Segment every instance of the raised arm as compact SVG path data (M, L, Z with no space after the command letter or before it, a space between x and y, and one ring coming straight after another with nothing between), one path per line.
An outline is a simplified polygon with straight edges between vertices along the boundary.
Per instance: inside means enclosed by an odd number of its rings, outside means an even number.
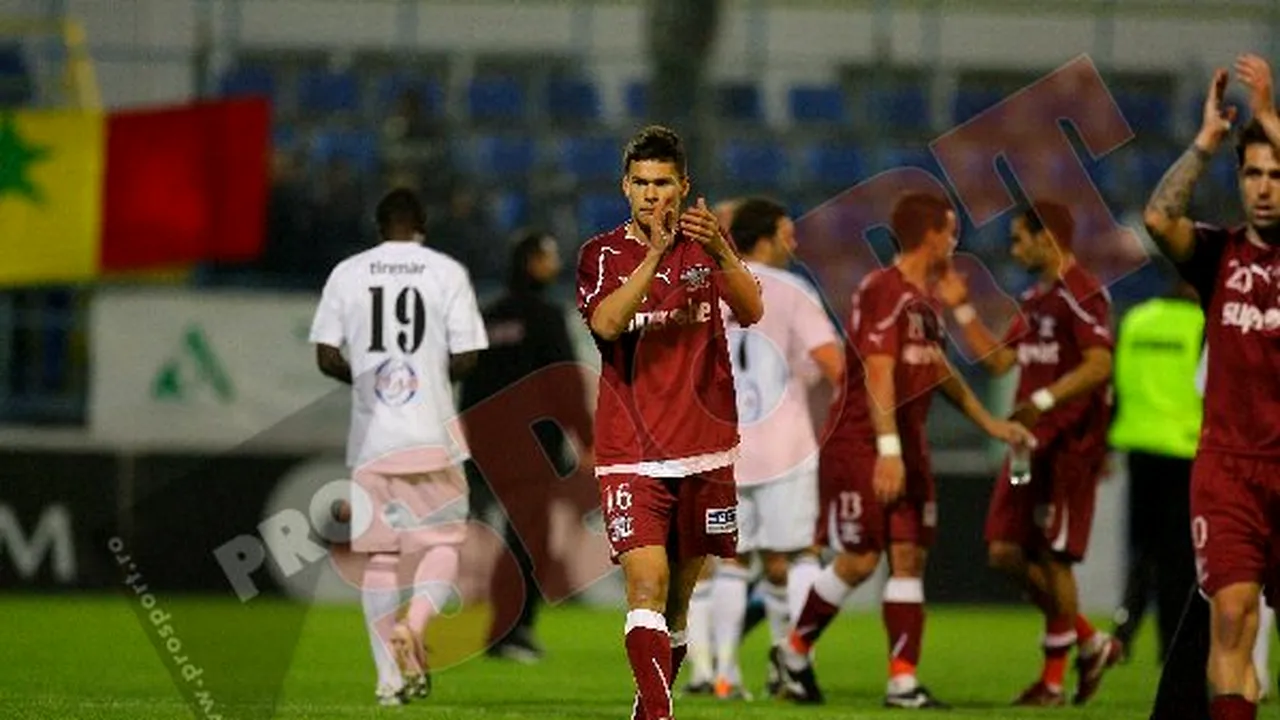
M1236 72L1241 82L1249 91L1249 103L1252 116L1262 128L1273 146L1280 147L1280 117L1277 113L1274 100L1274 88L1271 68L1265 59L1255 54L1245 54L1238 58L1235 65Z
M1005 375L1017 362L1017 353L998 339L978 317L972 305L968 304L968 290L966 280L953 266L939 279L935 291L939 299L950 307L957 322L961 327L965 342L987 371L994 375Z
M663 250L651 248L642 262L630 275L627 280L602 299L592 312L589 323L591 331L605 340L616 340L628 327L647 294L661 259Z
M1233 107L1223 108L1222 101L1228 78L1227 71L1219 69L1215 73L1204 107L1202 125L1193 143L1164 175L1148 202L1143 214L1144 222L1153 239L1167 257L1175 262L1187 261L1194 251L1195 239L1194 223L1186 214L1195 183L1203 174L1212 158L1229 132L1236 113Z
M714 213L706 206L705 199L699 198L696 204L685 211L680 220L681 228L689 237L702 244L718 265L719 271L716 278L725 302L733 313L736 322L741 326L746 327L759 321L764 311L760 286L755 277L746 266L724 234Z

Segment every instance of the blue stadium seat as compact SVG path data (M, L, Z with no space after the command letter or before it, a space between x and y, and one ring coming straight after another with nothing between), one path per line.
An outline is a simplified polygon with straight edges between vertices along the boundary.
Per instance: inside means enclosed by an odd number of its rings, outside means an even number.
M624 93L624 102L628 118L635 120L642 120L648 117L649 111L649 88L647 83L643 81L633 81L626 86Z
M925 169L935 174L939 178L943 177L941 167L930 150L926 147L889 147L882 149L880 156L879 170L884 171L907 167L916 167Z
M736 185L746 184L771 189L781 184L787 169L787 155L783 148L771 142L766 141L734 140L727 143L722 147L721 158L722 169L729 183Z
M475 171L482 175L507 178L514 180L522 179L532 171L536 160L536 149L532 139L524 136L492 135L484 135L475 139Z
M925 131L932 125L928 99L924 87L909 85L885 89L870 93L872 120L877 125L898 130L913 131Z
M407 92L416 92L422 103L422 111L429 117L438 117L443 114L445 106L445 94L442 84L434 78L426 78L402 72L394 72L382 76L377 82L377 111L380 116L385 116L396 110L400 98Z
M266 67L253 65L246 65L232 68L221 77L219 84L219 94L224 97L235 97L251 95L256 96L263 96L275 100L277 92L277 84L275 76L271 69Z
M313 69L303 72L299 79L298 99L299 109L305 112L327 113L338 112L353 112L360 109L360 99L359 84L354 74L347 72L333 72L326 70Z
M503 233L510 233L527 224L529 220L530 201L526 193L518 191L504 191L495 194L493 198L493 211L492 215L497 225L497 229Z
M590 182L616 180L621 174L620 144L614 138L602 137L571 137L562 142L558 155L562 161L562 169L576 178L580 182Z
M747 83L730 83L719 86L716 90L718 116L723 119L748 122L760 122L763 118L763 108L759 88L753 84Z
M607 231L626 221L629 217L630 209L624 197L617 192L612 193L585 194L579 199L577 215L579 236L586 238Z
M968 121L987 109L999 103L1006 97L1004 93L998 90L984 89L958 89L954 95L952 101L952 120L957 125Z
M477 121L507 121L523 119L526 115L526 101L524 88L517 79L505 77L474 78L468 90L468 109L471 119Z
M1178 149L1170 148L1149 148L1142 151L1137 158L1137 175L1134 180L1138 187L1154 189L1159 183L1165 173L1174 162L1176 162L1181 153Z
M598 92L594 84L581 79L555 78L549 82L546 93L547 115L558 122L589 122L599 120L601 116L601 106Z
M313 140L311 157L314 163L325 164L337 160L345 161L361 172L369 172L376 169L379 158L378 137L372 132L356 130L322 130L317 132Z
M1172 104L1168 98L1157 93L1146 91L1119 91L1115 93L1114 98L1135 134L1152 134L1167 135L1171 132Z
M789 89L788 96L790 114L793 121L802 124L828 123L843 124L847 121L847 114L844 94L841 88L835 85L827 86L799 85Z
M0 45L0 107L16 107L32 102L34 93L33 81L20 46L16 44Z
M1235 153L1220 152L1214 158L1208 169L1208 178L1211 184L1218 190L1224 192L1234 192L1237 183L1238 163Z
M809 180L827 188L848 187L863 179L866 166L864 155L861 149L852 143L834 144L820 143L808 148L805 152Z

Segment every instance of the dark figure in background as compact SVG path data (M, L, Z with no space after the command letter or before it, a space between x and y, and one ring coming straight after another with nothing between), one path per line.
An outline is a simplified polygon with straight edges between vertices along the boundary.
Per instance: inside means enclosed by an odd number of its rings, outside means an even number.
M1204 319L1194 287L1179 281L1168 296L1152 298L1129 310L1121 324L1117 342L1115 381L1117 411L1109 433L1111 447L1128 453L1130 565L1122 608L1117 609L1115 636L1128 648L1139 627L1153 591L1156 598L1161 663L1168 654L1189 587L1196 582L1194 555L1190 535L1190 488L1192 467L1203 416L1202 399L1195 383L1202 348Z
M709 176L709 143L705 142L707 135L700 127L700 114L706 109L700 101L703 91L706 65L719 27L720 0L654 0L650 5L648 40L651 61L650 116L655 122L672 127L685 137L689 155L690 172L693 177Z
M472 408L551 364L576 361L565 309L548 300L544 294L560 274L561 262L555 237L532 231L524 235L512 249L507 292L482 312L491 344L480 356L476 367L462 384L461 411ZM483 519L499 496L509 503L502 510L506 524L504 538L521 567L525 592L500 563L496 568L490 585L494 612L488 655L532 663L544 654L534 637L533 627L540 594L537 576L549 572L549 507L553 488L528 483L516 488L491 488L472 463L468 463L468 476L471 487L473 516ZM576 387L559 387L560 401L567 401L581 411L568 431L577 437L579 452L578 467L591 467L590 449L594 440L585 379ZM573 472L576 464L568 457L565 433L549 421L533 428L541 445L563 478ZM485 428L467 427L468 443L478 455L486 443L503 443L505 438L486 437Z

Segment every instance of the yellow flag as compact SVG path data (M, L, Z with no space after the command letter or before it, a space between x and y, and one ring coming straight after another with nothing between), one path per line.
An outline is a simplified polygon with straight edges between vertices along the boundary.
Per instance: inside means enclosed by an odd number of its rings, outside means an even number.
M13 285L88 281L97 274L105 157L104 116L97 113L46 111L0 112L0 285Z

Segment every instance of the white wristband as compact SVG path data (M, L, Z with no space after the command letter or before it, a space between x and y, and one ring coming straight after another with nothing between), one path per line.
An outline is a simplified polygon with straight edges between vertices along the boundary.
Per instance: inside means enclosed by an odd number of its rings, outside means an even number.
M894 434L892 435L878 435L876 442L878 455L883 456L901 457L902 453L901 441L898 435Z
M1046 388L1041 388L1033 393L1030 397L1030 403L1042 412L1046 412L1052 409L1056 403L1056 400L1050 391Z
M975 309L970 303L966 303L953 308L953 315L956 321L962 325L966 325L977 319L977 314Z

